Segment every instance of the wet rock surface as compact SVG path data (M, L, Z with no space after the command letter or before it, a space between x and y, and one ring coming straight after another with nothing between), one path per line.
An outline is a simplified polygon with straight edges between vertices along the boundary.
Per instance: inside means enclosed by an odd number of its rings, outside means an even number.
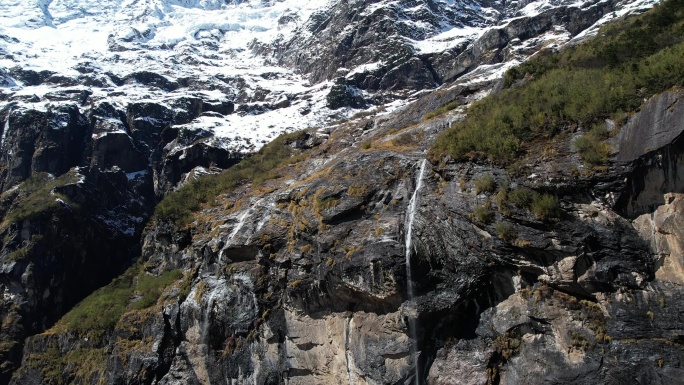
M42 332L88 294L123 272L140 254L140 240L143 229L161 195L175 187L197 168L228 167L240 159L241 155L228 156L225 150L210 143L201 135L191 139L173 125L182 124L200 113L202 100L174 100L173 111L162 105L151 103L130 105L127 110L106 102L86 108L76 104L57 104L44 111L10 107L3 111L2 153L0 177L2 222L0 228L3 238L0 254L3 269L0 274L3 296L1 317L8 326L2 332L2 381L6 382L20 361L22 341L26 336ZM182 146L171 154L164 148L169 143Z
M300 383L408 383L417 377L421 383L450 384L498 383L621 384L626 382L673 383L682 375L682 313L680 212L681 192L668 192L654 211L633 219L621 213L619 204L586 197L603 196L608 185L619 203L621 195L635 192L628 178L650 154L628 163L614 162L606 173L578 175L557 185L543 181L544 162L530 163L529 174L509 176L500 168L473 163L427 164L413 212L409 210L423 156L420 146L456 115L447 115L428 121L407 119L397 132L392 115L373 123L367 117L341 126L307 150L307 158L287 166L280 179L240 188L218 198L218 204L199 213L190 227L180 229L169 223L156 223L145 231L142 252L150 275L181 268L184 278L166 288L155 306L126 313L112 333L87 349L113 352L100 362L107 377L85 377L67 366L60 367L78 384L101 378L108 383ZM499 186L508 182L508 194L524 187L559 196L559 212L542 219L526 208L498 198L495 191L477 192L477 179L490 173ZM61 334L47 333L28 339L23 356L40 353L53 344L66 352L82 344ZM32 383L46 377L25 361L11 383ZM490 219L477 217L478 207L490 204ZM502 233L499 223L508 223L510 233ZM405 237L413 239L408 259ZM406 290L410 278L416 296ZM407 235L409 215L412 219L412 233Z
M515 172L475 160L459 163L443 158L419 171L435 135L464 116L465 106L501 86L498 80L476 70L482 63L501 70L503 62L575 36L615 9L613 1L589 7L553 8L529 18L522 13L526 3L458 3L460 14L440 3L402 2L365 12L369 2L351 2L315 14L300 27L310 38L250 48L317 81L338 79L327 98L328 108L357 108L408 97L412 102L394 111L368 110L345 122L324 125L285 145L299 153L281 164L274 177L261 182L242 180L210 201L185 224L150 219L157 200L199 176L235 166L245 153L228 149L204 126L191 124L199 118L252 117L296 105L307 96L278 94L245 85L243 77L173 78L146 70L123 75L94 73L86 62L79 71L93 87L144 86L156 96L121 104L119 90L98 98L69 78L17 68L0 71L0 81L63 85L70 89L43 95L0 95L1 150L0 169L0 286L3 295L0 310L0 383L213 384L364 384L677 383L683 374L682 263L681 89L655 96L614 136L611 163L599 173L584 169L568 137L559 137L552 155L532 152ZM74 330L57 321L76 303L123 272L140 255L139 274L131 280L121 313L106 329ZM418 20L435 33L446 19L468 26L488 25L516 16L521 17L440 53L418 53L406 42L427 33L405 20ZM558 201L552 212L541 215L510 197L517 191L553 196ZM112 49L126 51L129 43L149 39L150 30L110 38ZM458 106L452 111L426 121L425 114L452 101ZM241 104L192 92L205 88L222 92ZM456 85L416 94L470 73ZM477 186L487 174L494 182L492 189ZM338 32L348 24L361 25L351 34ZM497 12L484 14L473 11L483 4ZM260 73L263 79L278 79L282 73ZM37 101L46 108L28 108Z

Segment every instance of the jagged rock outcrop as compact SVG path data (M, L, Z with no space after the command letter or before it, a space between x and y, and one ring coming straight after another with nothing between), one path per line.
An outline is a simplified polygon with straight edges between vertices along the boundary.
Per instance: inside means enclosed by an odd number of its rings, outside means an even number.
M682 128L675 124L653 128L645 117L680 113L678 105L663 101L679 100L679 90L654 97L615 137L616 156L607 171L595 174L551 173L537 154L530 155L526 173L515 176L493 166L474 163L428 164L423 176L418 173L423 156L420 149L459 112L425 122L409 108L374 121L367 118L340 126L299 160L281 169L281 178L241 188L218 198L218 204L199 213L190 227L180 228L162 221L147 229L143 250L148 274L157 275L180 268L184 276L167 286L156 304L126 313L106 338L88 347L60 335L58 330L28 339L24 357L38 357L47 345L67 353L79 346L93 352L113 351L97 363L107 377L88 377L74 364L58 364L63 377L80 384L100 378L109 383L298 383L407 383L417 376L421 383L456 384L492 383L621 384L633 380L663 384L676 382L682 374L681 280L680 191L661 191L664 197L653 210L636 217L627 214L622 196L639 196L639 184L632 183L647 163L651 174L673 169L672 164L647 162L649 158L666 150L675 161L679 157L678 140ZM477 185L482 175L491 175L500 186L508 182L508 194L525 188L559 196L561 206L542 216ZM661 145L621 162L619 149L629 147L630 130L655 130L668 139L657 142ZM12 383L33 383L45 377L27 358ZM557 161L578 162L567 142L558 146ZM475 97L465 88L452 89L465 103ZM416 105L428 105L445 92L424 97ZM420 183L414 212L408 204ZM412 282L415 298L407 291L408 279ZM680 178L678 173L667 172L667 178ZM407 252L406 237L413 239ZM490 207L486 216L479 207Z
M681 197L681 89L653 97L613 138L611 164L600 171L588 170L579 160L570 135L554 138L554 151L530 151L513 170L477 160L457 163L448 158L425 164L426 152L437 134L464 116L465 106L501 86L498 77L511 60L522 60L540 49L569 41L623 5L611 1L575 6L560 2L531 10L529 2L338 2L302 21L295 10L279 19L279 29L302 32L297 40L287 33L270 45L254 38L247 49L224 46L235 26L214 24L187 29L192 37L155 40L165 24L145 23L178 7L221 8L217 2L184 2L135 17L140 24L108 37L112 62L129 66L116 73L88 61L73 67L80 76L16 68L0 72L0 82L10 87L46 86L49 93L35 88L3 90L0 96L1 149L0 170L0 268L1 289L0 382L17 384L52 383L165 384L248 383L268 384L527 383L675 383L681 376L683 359ZM352 109L411 97L411 103L368 110L345 122L325 123L296 138L282 139L285 156L266 177L239 166L233 180L191 185L203 207L186 222L149 220L157 200L189 181L236 165L252 145L248 130L288 131L315 108L338 109L329 116L348 117ZM242 60L248 50L274 67L236 74L216 72L226 60ZM137 48L162 55L168 63L147 71L138 69ZM431 40L445 25L490 29L441 41ZM456 109L426 121L426 114L449 103ZM314 83L335 79L335 84L292 86L301 75ZM546 211L535 212L530 201L547 197ZM240 132L234 145L219 135L220 130ZM417 43L445 43L446 48L433 50ZM415 92L459 80L434 92ZM47 5L43 5L45 22L53 22ZM207 71L183 71L185 63ZM204 187L220 195L202 196Z
M3 113L2 153L0 177L2 222L0 228L3 239L0 250L2 265L0 279L3 295L1 318L9 327L3 328L0 355L2 366L0 380L6 383L21 359L21 347L26 336L44 331L84 297L124 271L140 253L140 237L160 195L174 188L198 167L205 174L210 167L229 167L241 158L240 154L229 155L223 148L214 146L206 136L194 136L177 127L201 114L204 104L201 99L176 99L169 102L170 107L153 103L132 103L126 110L105 101L86 109L74 104L55 104L46 110L24 109L11 104ZM173 152L163 150L170 143Z
M350 85L369 91L382 90L396 92L423 89L450 82L482 65L492 65L525 57L549 45L560 44L584 32L603 17L618 9L618 1L597 2L583 7L561 2L539 10L523 10L529 2L472 1L468 2L390 1L383 5L373 1L338 2L331 8L313 14L307 23L298 28L299 34L286 41L279 41L270 46L257 46L255 51L271 53L277 56L280 64L295 68L308 75L315 82L334 79L341 74L346 77ZM483 32L445 37L419 46L414 43L439 34L446 25L453 25L466 31L470 28L493 27Z

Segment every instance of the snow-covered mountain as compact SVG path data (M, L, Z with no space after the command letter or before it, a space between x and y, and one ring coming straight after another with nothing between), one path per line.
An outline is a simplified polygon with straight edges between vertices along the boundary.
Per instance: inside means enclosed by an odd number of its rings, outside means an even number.
M550 260L563 268L549 274L566 286L566 263L585 264L575 253L587 242L606 245L600 274L628 261L624 271L635 281L649 274L644 243L626 235L604 206L586 205L586 197L613 196L613 185L627 183L622 171L581 194L582 215L595 224L554 228L535 222L528 212L520 221L521 246L535 243L511 267L510 246L490 254L493 225L486 231L471 219L481 198L462 189L478 175L504 175L504 169L471 163L426 174L419 205L405 205L417 197L423 171L414 175L434 137L462 115L466 105L496 88L504 71L540 51L578 42L614 18L650 7L656 0L543 0L537 1L455 0L0 0L0 295L0 384L35 384L48 373L63 383L153 383L270 383L408 383L420 375L403 309L436 320L450 312L441 330L480 316L480 297L505 295L510 285L496 287L504 277L529 295L525 270L548 277ZM147 272L183 269L183 285L160 315L148 297L126 292L116 294L144 308L144 317L121 319L126 331L91 340L70 332L40 336L80 301L115 278L138 259ZM210 177L184 188L167 211L208 204L189 228L152 216L161 198L198 175L226 170L279 134L307 127L317 128L284 138L245 164L278 162L287 172L260 185L256 180L280 169L238 168L228 186L212 186ZM400 241L407 235L403 224L416 210L418 232L436 247L435 274L424 277L445 283L427 298L428 313L411 304L401 305L412 252ZM439 332L424 346L430 360L447 351L430 370L434 376L462 376L485 348L463 339L470 347L459 352L442 350ZM550 178L545 155L539 172L518 176L519 186L539 186ZM107 315L111 302L97 300L93 313L109 334L119 317ZM479 364L479 383L496 377L504 356L489 352L491 367ZM650 149L644 164L656 164L671 145L664 142ZM334 312L331 318L304 319L291 309ZM423 117L452 101L460 107L432 120ZM297 304L268 317L275 297ZM77 382L70 375L86 355L88 369ZM648 324L645 307L629 307L640 324ZM251 339L265 319L270 326L261 343ZM574 360L558 377L577 379ZM288 154L305 152L306 160L291 163ZM632 356L652 368L663 361ZM516 349L509 340L496 340L504 351ZM613 238L625 240L624 252L617 253ZM485 291L469 291L472 276ZM614 373L627 363L616 355ZM564 342L547 351L567 352ZM322 288L334 294L320 303ZM589 185L585 178L564 189ZM667 371L675 360L663 355ZM563 322L561 341L570 336ZM317 289L307 280L317 274Z
M122 109L134 101L150 101L174 108L168 101L186 96L198 97L209 103L234 102L237 114L206 112L183 125L189 128L206 130L216 136L210 140L223 147L244 152L252 152L281 132L316 126L380 104L400 105L416 91L434 88L465 75L483 64L490 65L482 76L497 74L543 46L562 43L595 26L574 27L562 21L514 36L505 43L505 55L498 54L502 47L486 46L494 30L504 31L521 19L552 15L554 9L600 10L590 23L597 25L631 10L647 7L653 0L629 2L557 0L528 2L482 1L385 0L381 1L211 0L25 0L0 3L0 115L6 115L11 108L45 109L48 104L79 102L82 110L105 100ZM356 102L331 105L327 97L337 80ZM477 51L496 50L497 56Z

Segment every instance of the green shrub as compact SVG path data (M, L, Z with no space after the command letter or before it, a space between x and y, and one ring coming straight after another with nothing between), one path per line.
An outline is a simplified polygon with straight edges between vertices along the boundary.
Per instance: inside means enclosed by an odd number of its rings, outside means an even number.
M551 139L559 133L579 126L590 127L614 116L637 110L647 97L684 83L684 37L681 30L684 19L684 0L669 0L641 17L628 19L603 29L598 37L557 54L539 54L506 74L506 84L510 86L524 80L521 85L491 95L472 105L465 120L455 123L438 137L430 151L429 157L436 162L448 155L456 160L479 159L505 165L515 162L533 143ZM593 146L587 158L590 162L604 162L605 146Z
M532 202L530 209L535 217L539 220L557 219L560 214L560 209L558 204L558 200L556 196L548 194L537 194Z
M599 140L605 140L611 137L611 132L608 130L607 125L605 122L601 122L601 123L594 125L590 131L589 132L590 135Z
M561 212L557 197L550 194L541 194L528 188L519 188L512 191L508 194L509 201L517 207L527 209L539 220L547 220L560 218Z
M534 200L538 193L533 190L526 188L519 188L512 191L508 194L509 200L511 203L518 207L525 208L529 208Z
M487 173L476 178L474 182L475 190L475 194L486 193L491 193L495 191L497 186L496 182L492 174Z
M505 241L510 242L514 241L517 237L517 233L513 225L509 222L499 222L495 227L495 229L499 238Z
M479 222L485 224L489 224L494 220L495 214L492 208L491 202L487 201L482 205L476 206L473 214L475 219Z
M499 184L498 191L494 194L493 198L496 203L498 207L499 212L503 215L508 216L511 214L508 202L509 198L509 182L504 181Z
M588 166L599 166L607 163L610 152L610 146L604 142L601 141L597 138L591 135L585 135L577 138L573 141L573 145L578 151L581 161Z
M607 130L605 122L594 126L589 132L588 134L578 137L573 141L573 145L578 152L581 160L586 166L598 166L606 164L611 151L610 147L607 143L603 142L610 137L610 132Z

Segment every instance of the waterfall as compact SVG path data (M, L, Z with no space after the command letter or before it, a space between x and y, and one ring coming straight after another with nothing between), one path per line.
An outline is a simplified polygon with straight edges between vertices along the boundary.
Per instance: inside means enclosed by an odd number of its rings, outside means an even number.
M209 338L209 328L211 320L211 314L213 311L214 298L219 290L218 286L222 283L219 280L211 290L207 299L207 303L205 311L203 317L203 323L201 329L201 337L206 345L209 346L210 343Z
M416 186L408 206L406 232L405 247L407 291L408 301L412 302L415 296L413 284L410 259L412 251L412 234L415 215L418 205L417 203L419 191L422 186L427 160L423 159L417 179ZM414 384L420 384L419 373L420 373L417 349L418 338L417 333L417 309L414 314L408 316L410 338L414 341L411 348L411 356L414 357Z
M1 137L0 138L0 150L3 146L4 148L4 143L8 132L10 129L10 118L12 110L11 111L11 107L7 116L7 119L4 126Z
M6 164L9 164L11 159L13 155L11 149L11 148L5 150L5 144L7 135L10 128L10 121L12 109L10 109L7 115L7 119L4 126L0 140L0 152L4 153L3 157ZM7 172L5 180L5 184L9 181L12 174L11 172Z
M235 243L235 239L244 226L247 221L248 217L252 215L256 210L259 205L261 205L265 198L265 197L260 199L253 204L245 210L240 214L234 227L231 232L228 236L226 242L224 246L220 251L218 255L218 263L221 264L224 252L227 248ZM259 231L263 226L268 218L266 215L257 225L257 228L252 232L250 234L246 242L247 243L252 239L253 233Z
M347 322L345 329L345 360L348 379L348 385L354 385L353 376L350 365L351 365L353 357L351 357L350 346L352 324L353 322L353 314L351 314Z
M271 217L271 213L275 210L276 206L277 205L273 202L272 202L266 207L265 211L266 211L262 217L257 224L254 232L257 232L261 230L270 218Z
M228 244L232 243L233 240L244 225L247 217L252 213L253 207L251 207L246 210L238 217L238 221L234 228L228 237Z

